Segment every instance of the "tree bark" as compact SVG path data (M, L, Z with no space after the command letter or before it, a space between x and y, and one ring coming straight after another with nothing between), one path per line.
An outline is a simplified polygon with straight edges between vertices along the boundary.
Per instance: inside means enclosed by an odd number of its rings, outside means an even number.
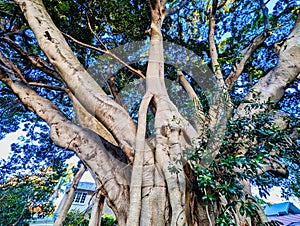
M59 212L58 216L55 221L54 224L54 226L62 226L64 221L71 206L75 196L75 192L77 188L79 182L82 176L86 170L86 168L83 164L75 175L73 179L72 183L67 193L67 197L63 206Z
M89 226L101 226L101 216L104 204L105 199L101 192L97 192L93 206L91 215L89 223Z

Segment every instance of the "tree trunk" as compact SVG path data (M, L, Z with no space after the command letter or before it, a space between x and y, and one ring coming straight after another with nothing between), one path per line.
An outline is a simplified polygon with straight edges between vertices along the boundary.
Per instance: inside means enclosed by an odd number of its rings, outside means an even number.
M107 203L113 210L120 226L127 225L179 225L216 225L216 220L222 203L210 206L203 203L191 165L183 156L183 151L187 148L192 148L193 141L200 136L197 132L180 114L178 110L169 97L165 86L164 73L163 40L161 30L162 23L169 12L175 11L165 9L166 1L150 0L151 16L151 37L148 66L146 76L146 92L141 103L139 111L139 119L137 127L124 108L108 97L77 60L61 33L53 23L41 1L21 0L15 0L19 5L30 26L35 34L40 46L69 89L69 95L74 102L80 125L74 123L67 119L53 103L46 99L41 97L18 77L11 63L4 56L0 54L0 79L10 87L27 107L48 123L51 129L51 137L56 144L66 149L73 150L92 173L99 186L97 201L104 195ZM272 75L266 77L270 80L260 83L253 89L266 95L261 95L262 101L269 97L278 97L272 94L274 89L267 86L279 80L280 86L274 85L280 91L299 71L299 62L293 62L294 71L285 74L286 64L280 63ZM150 102L156 106L154 126L156 136L150 139L146 137L147 112ZM213 117L211 129L215 128L222 119L222 112L226 106L222 105L222 109L212 107L210 113ZM240 215L239 210L231 211L237 225L256 225L253 220ZM281 51L281 60L286 61L285 54L299 56L299 45L290 50L288 41L286 41L287 48ZM218 67L217 50L213 41L213 30L210 33L211 53L213 57L213 66ZM220 139L218 135L217 144L211 142L210 146L215 157L220 147ZM92 225L97 225L98 212L101 208L100 203L94 209ZM215 71L220 86L225 87L225 83L222 79L221 69ZM299 18L297 24L298 28L294 30L293 36L299 44ZM243 181L245 192L249 194L248 181ZM264 223L266 219L260 209L260 218ZM218 134L224 132L224 128L216 130ZM213 20L210 24L211 30L215 25ZM243 114L242 105L237 112ZM213 1L216 8L219 1ZM220 199L225 203L231 200ZM285 78L278 78L279 74ZM216 12L212 10L211 16ZM231 112L230 108L225 112Z
M95 196L96 196L95 198L94 205L92 209L91 217L89 222L89 226L101 226L101 217L104 204L105 198L101 193L102 192L98 192Z
M73 181L68 191L67 192L65 201L63 204L62 208L58 211L59 213L56 219L55 218L54 226L62 226L64 221L65 221L67 214L71 206L75 196L75 192L77 188L79 182L82 176L86 170L86 166L82 165L79 170L74 176L74 177Z

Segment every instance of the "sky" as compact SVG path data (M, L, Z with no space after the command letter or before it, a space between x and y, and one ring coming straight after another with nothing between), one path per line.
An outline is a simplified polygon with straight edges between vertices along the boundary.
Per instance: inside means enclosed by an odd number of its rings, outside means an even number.
M21 130L23 129L21 125L21 128L17 131L14 133L7 134L5 138L1 140L0 141L0 159L5 159L6 161L8 157L9 157L11 149L10 145L13 143L14 143L18 142L18 138L26 134L25 133L25 132ZM94 182L94 180L89 171L86 171L82 177L81 181L84 182ZM75 156L68 160L67 159L67 163L77 165L77 163L79 160L79 158Z
M0 159L7 159L9 155L10 147L11 144L17 141L17 138L22 134L19 132L15 133L13 133L7 134L5 138L1 140L0 141Z

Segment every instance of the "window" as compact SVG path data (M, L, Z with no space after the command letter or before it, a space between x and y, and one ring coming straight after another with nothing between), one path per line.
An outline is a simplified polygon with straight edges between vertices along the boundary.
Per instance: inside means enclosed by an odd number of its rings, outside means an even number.
M75 195L74 199L74 203L79 203L83 204L85 201L87 194L88 193L80 192L76 192Z

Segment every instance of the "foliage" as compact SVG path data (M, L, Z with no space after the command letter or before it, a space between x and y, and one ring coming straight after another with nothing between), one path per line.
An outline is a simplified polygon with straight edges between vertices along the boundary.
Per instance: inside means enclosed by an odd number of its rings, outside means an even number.
M89 224L89 216L87 216L91 214L86 214L80 211L75 209L76 210L71 210L67 215L66 220L65 220L63 225L66 226L88 226ZM116 226L117 224L117 220L112 216L105 214L103 214L101 218L101 225L106 226Z
M275 185L282 186L283 190L289 191L287 197L291 196L293 188L296 196L300 193L294 188L299 187L293 182L294 187L289 184L292 181L300 179L298 173L292 175L293 179L289 178L284 178L273 171L261 174L262 165L267 163L269 157L274 157L281 160L294 167L294 170L299 171L299 147L296 143L290 142L290 138L296 127L284 130L272 125L274 120L269 114L258 113L228 121L227 128L220 152L215 159L210 159L210 151L205 149L204 147L196 151L192 150L185 150L186 157L194 163L193 166L202 200L205 204L211 208L221 205L221 210L216 221L220 225L233 225L234 214L234 210L238 207L240 215L255 218L257 215L257 199L253 197L251 193L248 194L243 191L243 185L239 182L249 180L259 188L260 196L266 198L268 194L269 188ZM239 154L234 150L239 150L247 152L246 155ZM259 108L263 105L255 105L249 108ZM259 223L259 218L257 218L255 223ZM241 150L246 147L248 150Z
M45 217L53 212L52 202L54 197L52 197L60 178L65 176L67 172L65 160L74 155L70 152L64 152L52 142L48 135L48 127L45 123L38 120L32 115L30 115L31 119L36 119L35 123L28 123L23 124L23 131L26 135L20 137L18 142L11 145L12 152L7 160L3 159L0 162L1 199L0 204L1 208L0 217L3 221L0 225L10 225L20 218L20 222L25 222L34 217ZM4 219L10 219L9 221Z
M117 222L117 221L113 216L105 214L103 214L101 218L101 225L108 226L114 226L118 225Z
M79 225L82 226L88 226L89 224L88 216L85 215L85 214L78 210L71 210L67 215L65 220L63 224L65 226L75 226Z
M54 190L57 181L53 175L53 170L49 168L45 170L41 170L38 174L14 176L5 181L1 180L0 187L0 224L4 226L7 225L13 225L15 222L18 225L27 225L26 222L34 216L37 217L44 217L54 212L50 197Z

